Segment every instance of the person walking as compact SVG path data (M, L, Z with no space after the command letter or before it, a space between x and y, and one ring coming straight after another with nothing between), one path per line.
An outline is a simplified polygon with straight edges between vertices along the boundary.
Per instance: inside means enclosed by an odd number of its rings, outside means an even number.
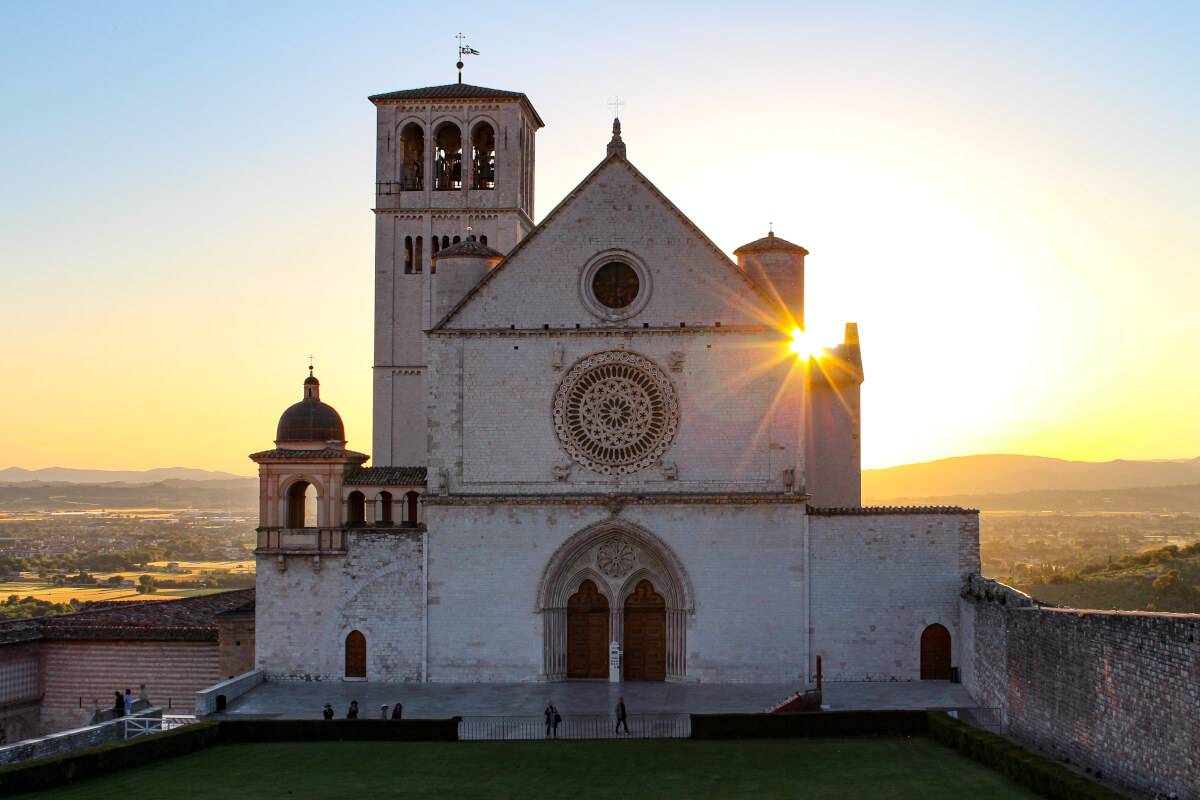
M391 719L396 720L402 719L402 705L400 702L396 702L393 707Z
M557 728L562 719L557 709L554 705L552 699L548 701L548 705L544 712L546 724L546 738L557 738Z
M629 730L627 722L627 712L623 697L619 697L615 710L616 714L616 729L615 733L619 734L623 725L625 729L625 734L629 734Z
M133 698L131 694L131 690L127 688L123 699L124 716L130 716L132 713L132 708Z
M346 718L349 719L358 719L358 704L356 700L352 700L347 713Z

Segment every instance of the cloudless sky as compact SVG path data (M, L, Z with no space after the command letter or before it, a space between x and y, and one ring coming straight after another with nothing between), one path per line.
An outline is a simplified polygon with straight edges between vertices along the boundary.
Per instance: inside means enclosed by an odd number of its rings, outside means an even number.
M829 345L840 341L845 321L859 323L867 380L863 387L863 463L875 467L981 452L1017 452L1087 460L1200 456L1200 46L1200 3L883 3L809 2L537 4L369 2L2 2L0 10L0 466L132 469L179 465L251 474L247 453L270 447L279 413L300 398L309 353L314 353L324 398L342 413L351 447L369 452L373 263L374 111L366 95L455 81L456 32L482 53L467 59L465 82L526 93L546 123L537 140L536 219L540 219L604 157L614 92L628 99L621 115L630 160L727 253L768 230L806 247L808 331Z

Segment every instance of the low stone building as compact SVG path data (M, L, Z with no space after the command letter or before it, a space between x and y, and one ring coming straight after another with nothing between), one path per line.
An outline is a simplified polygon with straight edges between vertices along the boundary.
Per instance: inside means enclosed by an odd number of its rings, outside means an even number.
M96 711L112 707L115 692L130 689L136 697L144 692L151 703L191 714L196 691L247 669L254 649L253 588L174 600L89 603L77 613L0 622L0 725L9 743L86 724Z

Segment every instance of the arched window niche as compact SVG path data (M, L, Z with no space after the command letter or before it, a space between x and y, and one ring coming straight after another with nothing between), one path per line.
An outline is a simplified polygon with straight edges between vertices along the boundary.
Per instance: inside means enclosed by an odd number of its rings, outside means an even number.
M417 122L411 122L403 127L400 139L400 162L399 177L402 191L424 190L424 167L425 137L423 128Z
M317 525L316 519L317 497L315 486L304 480L298 480L291 484L286 493L286 528L311 528Z
M416 527L419 523L419 518L418 493L414 491L409 491L404 495L405 505L405 510L404 525L411 527Z
M493 189L495 185L495 136L493 128L489 123L482 122L474 127L472 134L472 172L471 189Z
M462 135L458 126L452 123L444 123L435 133L435 190L453 190L462 188Z
M350 493L347 500L347 522L351 525L357 525L365 523L365 498L362 492L357 490Z

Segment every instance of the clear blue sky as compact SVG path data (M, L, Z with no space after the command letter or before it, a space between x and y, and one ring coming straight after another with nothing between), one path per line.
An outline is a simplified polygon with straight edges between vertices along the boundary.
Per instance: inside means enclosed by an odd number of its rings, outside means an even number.
M727 252L774 229L809 249L809 329L833 343L847 320L859 322L868 377L864 389L864 464L879 466L973 452L1023 452L1089 459L1200 456L1198 262L1200 247L1200 3L606 3L597 6L379 3L54 3L0 1L0 340L9 384L0 396L0 465L141 468L179 464L249 473L246 453L269 445L279 412L298 397L308 353L315 353L326 397L343 413L352 447L369 448L374 116L367 94L453 81L457 32L483 54L468 59L466 81L526 92L547 124L537 140L537 214L542 216L603 157L614 91L629 99L622 113L630 159Z

